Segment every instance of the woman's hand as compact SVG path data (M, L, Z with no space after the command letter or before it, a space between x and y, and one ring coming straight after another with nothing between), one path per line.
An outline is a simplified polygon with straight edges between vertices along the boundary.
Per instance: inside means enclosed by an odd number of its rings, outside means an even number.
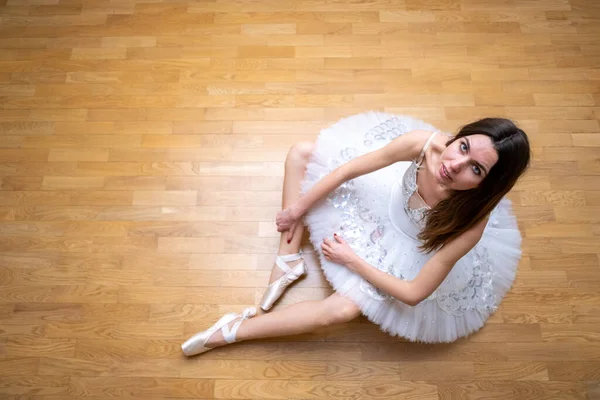
M334 234L334 241L327 238L323 241L321 248L322 248L323 254L327 260L332 262L350 267L355 264L352 262L355 261L358 256L356 254L351 248L346 241L336 234Z
M290 243L293 237L299 218L294 211L293 207L289 207L277 213L276 218L277 232L287 232L286 238L288 243Z

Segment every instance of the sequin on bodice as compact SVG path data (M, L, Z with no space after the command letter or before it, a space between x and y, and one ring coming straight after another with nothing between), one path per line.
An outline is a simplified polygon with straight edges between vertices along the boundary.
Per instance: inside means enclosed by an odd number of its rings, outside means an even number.
M416 239L418 234L425 226L425 214L430 208L422 199L418 192L417 177L417 173L422 164L425 151L433 138L436 134L434 133L430 138L427 143L418 159L410 163L401 180L398 180L392 188L389 209L389 213L392 223L398 230L403 232Z
M389 213L390 219L395 228L416 239L420 231L424 228L425 224L424 214L430 208L421 201L421 205L415 207L416 200L418 197L416 180L418 165L413 161L405 172L402 178L397 181L392 188L389 206Z

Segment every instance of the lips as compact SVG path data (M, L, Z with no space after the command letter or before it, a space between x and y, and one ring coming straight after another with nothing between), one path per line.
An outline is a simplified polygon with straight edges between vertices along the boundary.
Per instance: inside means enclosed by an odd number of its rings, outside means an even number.
M441 165L442 176L451 181L453 179L450 176L448 171L443 163Z

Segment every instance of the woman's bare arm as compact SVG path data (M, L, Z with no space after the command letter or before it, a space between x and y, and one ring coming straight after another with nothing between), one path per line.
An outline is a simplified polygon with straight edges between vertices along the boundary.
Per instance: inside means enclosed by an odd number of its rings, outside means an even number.
M418 304L432 294L443 281L456 263L476 245L482 235L487 222L486 218L470 229L440 249L423 267L415 279L411 281L402 280L379 270L366 262L359 257L355 257L349 268L355 271L376 287L405 303L413 306Z
M383 148L368 153L351 160L333 171L317 183L292 206L292 214L297 217L301 216L317 202L322 199L346 181L350 180L388 166L399 161L408 161L416 158L422 149L425 142L432 133L428 131L416 130L404 134L396 138Z

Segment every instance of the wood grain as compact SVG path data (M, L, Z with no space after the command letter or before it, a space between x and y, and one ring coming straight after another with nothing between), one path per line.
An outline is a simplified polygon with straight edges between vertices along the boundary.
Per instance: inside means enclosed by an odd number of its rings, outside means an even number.
M0 0L0 304L0 397L69 400L80 398L217 399L344 399L408 398L431 399L600 399L600 277L600 168L598 152L600 132L599 7L591 0L559 0L492 2L480 0L259 1L227 0L212 1ZM528 133L534 151L531 168L509 195L523 236L523 254L516 280L499 308L478 333L451 344L428 345L390 337L365 318L300 335L232 345L189 360L181 355L180 342L228 313L258 303L267 284L279 241L273 220L280 206L285 156L296 141L314 141L320 131L338 119L370 110L415 116L449 133L474 119L492 116L512 118ZM283 296L276 308L329 295L333 291L313 259L307 275Z

